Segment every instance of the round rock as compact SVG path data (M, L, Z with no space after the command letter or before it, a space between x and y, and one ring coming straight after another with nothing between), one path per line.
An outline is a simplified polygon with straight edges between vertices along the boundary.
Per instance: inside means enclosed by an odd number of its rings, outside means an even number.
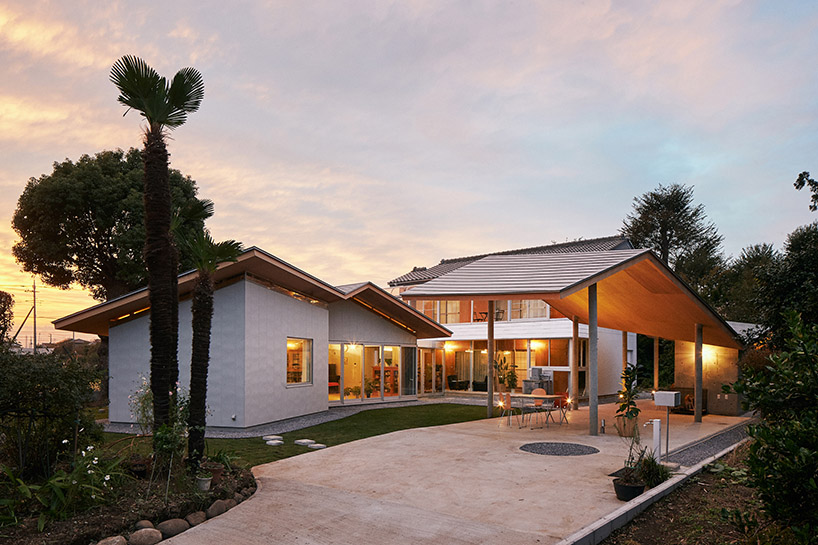
M160 531L165 539L172 537L190 528L190 524L186 520L178 518L173 518L159 523L156 528Z
M270 446L279 446L284 444L285 443L281 440L270 440L266 441L266 444Z
M124 537L120 536L113 536L104 539L98 542L97 545L127 545L127 541Z
M227 503L225 500L218 500L214 501L212 505L206 510L206 515L208 519L215 517L222 514L228 510Z
M162 534L159 530L152 528L146 528L138 530L131 534L128 541L128 545L154 545L162 540Z
M262 437L263 440L268 441L275 441L282 440L282 436L274 435L266 435Z
M197 511L186 516L185 519L190 525L191 527L203 523L207 518L207 517L204 511Z
M147 520L139 520L135 525L135 530L139 530L148 528L153 530L154 526L151 521Z

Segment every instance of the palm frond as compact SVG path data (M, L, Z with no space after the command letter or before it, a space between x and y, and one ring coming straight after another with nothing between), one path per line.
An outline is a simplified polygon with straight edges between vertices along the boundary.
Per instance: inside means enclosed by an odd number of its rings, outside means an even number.
M170 109L166 123L168 127L173 128L182 124L186 121L188 113L197 111L204 97L204 86L201 74L195 68L187 67L177 72L170 85L168 92L168 102Z
M157 72L140 58L127 54L115 62L111 69L110 80L118 89L120 93L117 100L124 105L138 111L147 118L149 122L157 121L162 122L157 118L161 111L161 99L156 95L167 95L166 82Z

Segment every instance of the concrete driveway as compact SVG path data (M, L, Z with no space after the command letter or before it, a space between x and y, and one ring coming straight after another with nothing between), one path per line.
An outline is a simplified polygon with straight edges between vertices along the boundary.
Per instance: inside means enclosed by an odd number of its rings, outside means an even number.
M199 545L293 543L307 544L504 543L555 543L623 506L615 497L609 474L622 467L628 445L609 424L607 435L588 436L587 407L569 413L570 423L537 430L509 427L498 419L402 431L328 448L253 468L260 487L253 497L226 513L165 542L171 545ZM742 422L738 417L705 416L703 423L694 424L692 416L671 415L671 451ZM546 456L520 451L521 445L533 442L568 442L595 447L599 453L582 456ZM661 416L664 424L664 410L654 410L650 401L642 402L642 421ZM615 405L600 406L600 417L612 422ZM651 442L651 428L643 428L643 445Z

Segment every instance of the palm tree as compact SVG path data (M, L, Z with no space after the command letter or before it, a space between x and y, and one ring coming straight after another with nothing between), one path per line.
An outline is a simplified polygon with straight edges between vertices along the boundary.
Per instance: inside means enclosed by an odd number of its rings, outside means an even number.
M110 79L120 92L118 101L130 109L137 110L146 120L143 155L144 169L144 194L146 237L144 251L147 270L150 308L151 380L154 408L154 431L168 422L175 384L178 378L177 348L178 344L178 292L177 279L178 255L170 234L171 212L167 149L165 139L165 127L173 129L185 123L188 113L197 111L204 96L204 87L201 73L190 67L179 70L169 83L141 59L133 56L124 56L112 66Z
M192 468L198 467L205 447L204 435L206 422L206 402L210 339L213 310L214 288L213 276L219 263L236 260L242 249L241 244L233 239L216 243L206 229L196 234L191 240L182 242L193 259L198 272L198 277L194 288L192 302L192 341L191 370L188 424L189 433L188 440L188 459Z

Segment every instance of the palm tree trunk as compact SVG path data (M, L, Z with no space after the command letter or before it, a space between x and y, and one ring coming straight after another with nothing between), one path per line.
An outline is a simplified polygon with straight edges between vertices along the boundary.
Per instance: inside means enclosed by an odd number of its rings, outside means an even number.
M206 404L207 382L211 326L213 311L214 285L210 271L200 269L192 300L192 346L190 392L188 424L189 432L188 442L189 464L194 468L198 466L205 449Z
M161 125L153 123L146 133L143 157L145 169L144 192L146 239L144 254L147 267L150 309L151 379L154 409L154 431L169 421L171 397L170 391L174 390L173 377L178 375L177 350L177 335L178 325L176 316L178 301L176 297L176 252L169 233L171 218L171 202L168 167L168 154Z

